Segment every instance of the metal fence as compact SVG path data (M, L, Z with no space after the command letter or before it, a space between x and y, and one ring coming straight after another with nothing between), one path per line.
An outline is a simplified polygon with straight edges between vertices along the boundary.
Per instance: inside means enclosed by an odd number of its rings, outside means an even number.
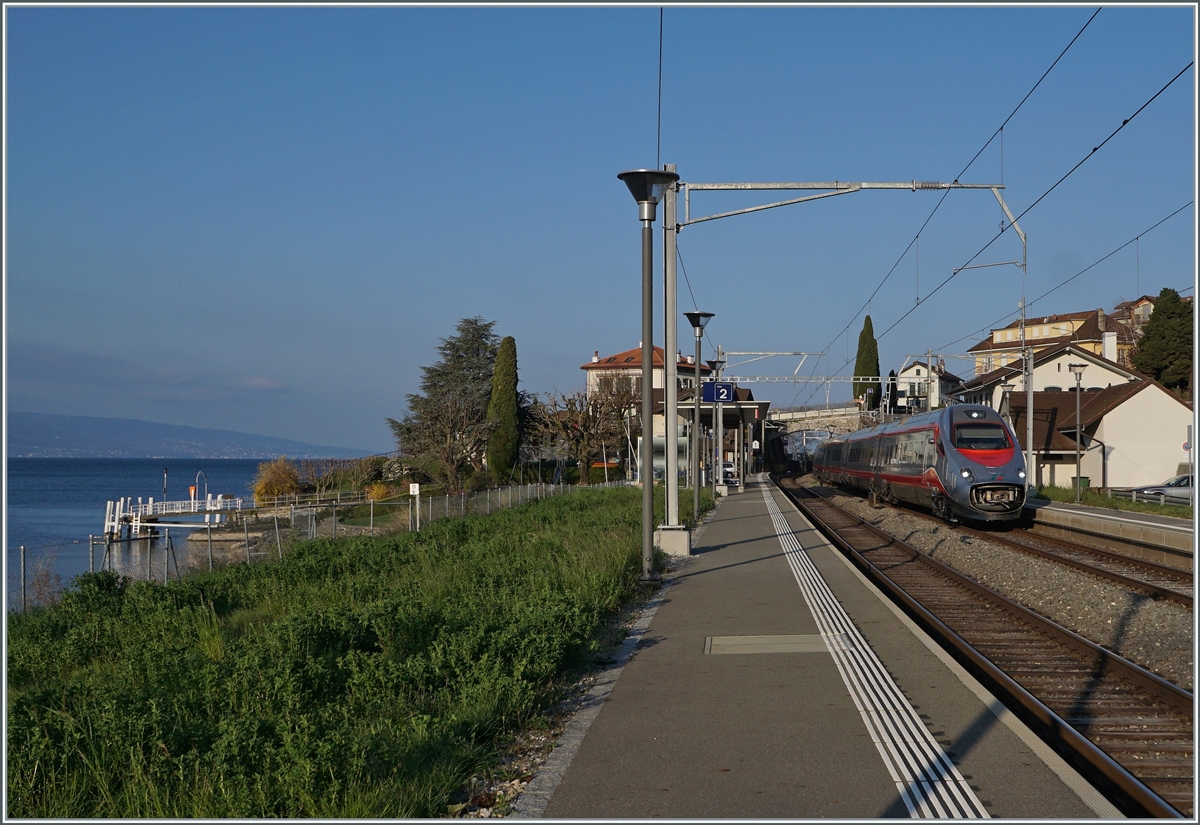
M1169 495L1162 493L1153 494L1145 493L1139 493L1135 490L1119 490L1107 489L1107 498L1119 498L1137 502L1143 502L1164 505L1175 505L1185 507L1190 507L1194 504L1190 495Z
M98 536L63 544L13 548L8 551L8 610L19 611L56 603L78 574L107 570L138 580L164 582L234 564L283 558L297 543L315 538L389 534L420 530L436 520L489 514L531 502L580 490L625 486L625 480L583 486L537 483L451 495L427 496L373 502L358 496L345 496L340 500L278 502L273 506L233 513L222 525L197 523L196 529L162 528L149 535L113 540Z

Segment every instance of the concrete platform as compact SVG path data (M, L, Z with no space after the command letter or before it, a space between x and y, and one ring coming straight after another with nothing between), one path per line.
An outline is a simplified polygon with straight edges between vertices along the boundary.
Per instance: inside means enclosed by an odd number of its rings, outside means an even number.
M726 498L692 543L692 554L667 583L626 662L601 678L596 698L518 802L516 816L527 818L870 818L891 817L1118 818L1120 814L884 598L810 527L769 481L753 481L739 495Z
M1194 569L1195 532L1193 523L1183 519L1055 502L1037 502L1026 504L1026 512L1032 514L1036 526L1051 534L1070 540L1073 534L1083 534L1123 548L1132 545L1139 558L1184 569Z

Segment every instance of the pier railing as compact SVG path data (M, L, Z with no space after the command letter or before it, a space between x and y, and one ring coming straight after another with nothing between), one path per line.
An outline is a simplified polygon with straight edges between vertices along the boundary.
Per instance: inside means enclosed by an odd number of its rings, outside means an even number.
M141 522L142 533L125 537L108 533L61 544L8 549L7 603L9 611L24 611L39 605L53 605L78 574L106 570L138 580L167 583L190 573L202 573L235 563L282 559L297 543L318 538L336 538L351 535L378 535L422 530L433 521L489 514L546 498L583 490L626 485L624 480L586 486L536 483L466 493L372 502L362 492L280 497L237 508L235 499L220 498L221 509L149 510L149 502L140 505L148 516L212 514L213 521L169 524ZM187 502L153 502L157 504L192 504Z

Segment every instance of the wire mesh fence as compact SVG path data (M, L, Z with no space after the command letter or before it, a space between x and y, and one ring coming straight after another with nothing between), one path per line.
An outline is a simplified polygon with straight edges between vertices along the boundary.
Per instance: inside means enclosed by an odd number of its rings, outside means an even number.
M167 583L193 573L210 571L233 564L282 559L297 543L318 538L334 538L352 535L379 535L417 531L439 519L481 516L577 490L624 486L625 480L582 486L536 483L465 493L376 501L353 497L321 503L285 502L235 513L223 524L197 523L196 527L167 527L152 529L139 536L117 540L99 536L62 544L8 549L7 603L9 611L26 611L40 605L54 605L79 574L105 570L137 580Z

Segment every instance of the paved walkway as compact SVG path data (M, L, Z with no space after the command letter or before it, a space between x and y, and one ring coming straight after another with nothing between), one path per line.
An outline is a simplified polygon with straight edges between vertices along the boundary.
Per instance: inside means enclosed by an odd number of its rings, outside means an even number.
M1110 818L1119 814L884 598L810 527L769 481L756 481L724 500L695 543L694 554L672 578L620 667L602 678L594 703L581 716L518 803L516 816L562 818L979 818Z

